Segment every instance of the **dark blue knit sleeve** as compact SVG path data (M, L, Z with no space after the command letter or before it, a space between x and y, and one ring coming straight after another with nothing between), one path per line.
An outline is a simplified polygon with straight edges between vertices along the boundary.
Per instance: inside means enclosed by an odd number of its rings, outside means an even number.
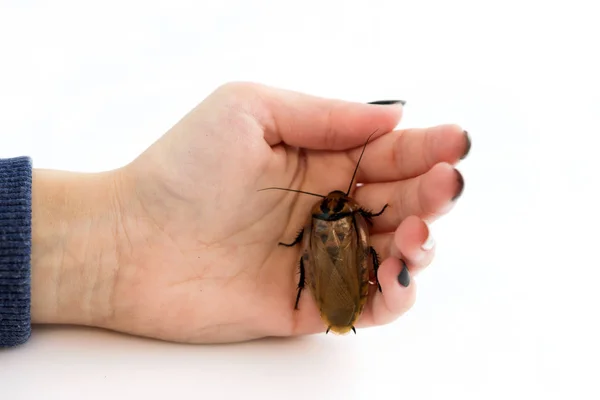
M17 158L0 159L0 347L9 347L19 345L27 341L31 333L30 311L31 223L32 164L30 157L15 157Z

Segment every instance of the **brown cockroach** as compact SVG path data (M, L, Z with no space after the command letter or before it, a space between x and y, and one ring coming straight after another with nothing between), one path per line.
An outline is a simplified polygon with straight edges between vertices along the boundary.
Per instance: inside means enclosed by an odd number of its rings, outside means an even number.
M386 203L378 213L373 213L360 206L353 198L349 197L363 154L370 139L377 131L370 135L365 143L356 166L347 191L333 190L326 196L319 194L297 190L273 187L260 190L276 189L306 194L322 198L311 208L311 215L292 243L278 243L289 248L302 242L302 256L299 262L299 279L294 309L297 309L302 290L307 285L320 312L320 316L327 328L326 333L331 331L337 334L346 334L351 330L356 334L354 325L362 313L369 293L369 284L375 284L369 279L372 271L379 290L382 291L377 276L379 265L379 258L370 241L369 227L372 223L372 218L381 215L388 206Z

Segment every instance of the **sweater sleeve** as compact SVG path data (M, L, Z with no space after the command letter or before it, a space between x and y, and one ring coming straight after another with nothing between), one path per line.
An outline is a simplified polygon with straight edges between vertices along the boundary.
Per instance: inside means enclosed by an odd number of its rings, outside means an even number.
M25 343L31 335L30 308L31 239L32 175L32 165L30 157L0 158L0 347L11 347Z

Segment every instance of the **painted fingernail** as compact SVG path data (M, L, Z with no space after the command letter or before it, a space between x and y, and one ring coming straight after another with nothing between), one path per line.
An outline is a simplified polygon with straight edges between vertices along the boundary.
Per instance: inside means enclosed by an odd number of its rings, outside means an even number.
M408 269L406 263L402 260L400 260L402 264L402 270L398 276L398 281L402 286L407 287L409 286L410 282L410 277Z
M464 129L463 133L465 137L466 145L464 153L462 157L461 156L461 160L465 159L469 153L471 148L471 141L469 133L465 130Z
M435 241L432 236L430 228L430 226L426 223L428 231L428 236L424 243L421 246L421 247L424 251L428 251L432 249L435 245Z
M375 101L367 103L367 104L384 105L389 105L400 104L405 105L406 103L406 101L402 100L377 100L379 101Z
M456 169L455 168L455 172L458 185L458 189L455 195L452 199L452 201L456 201L462 194L464 189L464 180L462 174Z

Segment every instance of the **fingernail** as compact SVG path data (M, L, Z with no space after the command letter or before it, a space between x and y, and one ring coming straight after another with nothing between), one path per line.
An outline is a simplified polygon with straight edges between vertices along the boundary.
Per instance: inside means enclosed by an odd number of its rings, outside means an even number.
M376 101L373 101L366 104L385 105L389 105L400 104L405 105L406 103L406 101L402 100L380 100Z
M462 157L461 156L461 160L465 159L469 153L471 148L471 141L469 133L465 130L464 129L463 133L465 137L466 142L466 146L465 151Z
M402 286L407 287L409 286L410 282L410 277L408 269L406 263L402 260L400 260L402 264L402 270L398 276L398 281Z
M453 198L452 197L452 201L456 201L462 194L464 189L464 180L462 174L456 169L455 168L455 173L457 178L458 188L457 192Z
M432 236L431 233L430 227L426 222L426 224L428 231L428 236L424 243L421 246L421 247L424 251L428 251L432 249L435 245L435 241Z

